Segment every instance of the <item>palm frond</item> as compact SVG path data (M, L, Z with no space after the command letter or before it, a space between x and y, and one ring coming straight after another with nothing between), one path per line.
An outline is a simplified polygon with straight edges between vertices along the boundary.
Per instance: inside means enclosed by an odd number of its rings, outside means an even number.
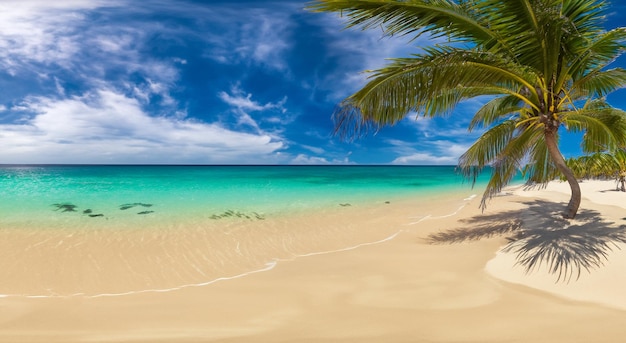
M459 87L440 91L438 95L435 95L424 104L423 115L427 117L434 117L451 113L458 104L462 101L480 96L509 94L513 91L505 88L489 86L491 87ZM516 103L520 103L519 95L505 95L505 97L511 97ZM470 127L470 132L472 128Z
M513 137L516 129L516 124L515 120L506 120L489 129L460 157L458 165L462 175L475 183L478 175L488 165L497 159L501 152Z
M488 127L492 124L505 116L506 116L519 111L522 107L520 104L520 100L517 96L509 95L503 95L505 96L498 97L490 101L481 107L474 116L469 124L469 131L473 130L476 126Z
M575 29L578 34L590 34L592 35L602 28L605 20L603 15L607 10L607 1L601 0L560 0L559 2L561 6L561 15L568 20L571 24L572 29Z
M560 174L553 162L543 136L537 138L536 144L532 148L528 159L529 161L523 169L523 175L527 180L527 184L537 184L543 186L548 182L553 180Z
M404 34L412 34L417 35L427 33L436 36L446 36L452 39L457 39L481 42L498 41L498 35L490 29L484 17L486 12L485 4L468 2L460 2L440 0L435 1L421 0L415 0L411 2L387 0L326 0L322 1L314 1L308 4L307 9L318 12L338 12L343 16L347 17L347 27L362 27L363 29L382 28L387 35Z
M571 169L577 179L582 179L588 177L589 177L590 173L589 169L585 160L581 157L577 158L568 158L566 161L567 166Z
M410 58L394 59L390 64L371 75L371 81L359 91L345 100L335 114L336 124L342 126L338 131L347 133L351 131L364 132L357 126L373 127L396 124L408 113L413 112L432 116L448 113L461 99L483 95L506 94L513 95L530 106L536 106L538 97L531 82L535 77L522 69L489 53L452 48L435 47L426 50L427 54ZM531 89L526 95L518 91L521 89Z
M577 132L585 131L583 136L582 145L584 152L595 152L605 150L614 150L622 146L626 145L626 112L610 107L599 107L598 102L593 102L591 106L578 110L565 113L562 117L563 122L569 131Z
M616 90L626 87L626 70L619 68L615 68L615 69L596 71L590 73L584 77L574 82L571 88L571 92L574 99L594 97L603 97L611 93Z
M538 140L542 138L542 131L535 129L527 129L525 130L516 130L517 134L513 137L500 153L497 159L491 165L492 169L492 173L481 200L481 209L485 209L489 200L498 193L510 182L513 177L519 173L522 167L522 162L532 149L537 146Z
M567 73L577 80L585 76L590 71L599 71L623 52L626 39L626 28L618 28L604 33L600 32L589 38L585 37L579 37L580 42L572 43L569 48L572 59L568 68Z
M621 182L626 172L626 150L622 149L611 152L599 152L589 155L582 156L568 160L568 162L577 172L580 177L589 178L611 178Z
M535 144L541 135L541 130L517 130L516 120L506 120L487 131L460 157L458 165L462 175L474 183L479 173L487 166L491 167L492 173L481 201L481 207L484 209L489 199L499 192L520 170L522 161Z

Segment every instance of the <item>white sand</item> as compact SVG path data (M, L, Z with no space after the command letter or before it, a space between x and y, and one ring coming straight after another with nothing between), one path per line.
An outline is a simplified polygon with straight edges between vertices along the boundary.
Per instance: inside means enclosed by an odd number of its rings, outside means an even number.
M489 274L502 280L523 285L552 293L559 296L580 301L587 301L626 310L626 293L623 288L626 284L626 243L609 243L610 249L606 251L607 255L602 265L588 272L583 270L578 278L576 274L569 282L557 279L545 263L541 267L529 273L522 266L516 265L515 253L499 251L495 257L486 264L486 270ZM626 230L626 192L615 191L615 182L607 181L585 180L580 184L583 196L580 211L591 210L596 210L605 217L607 222L612 222ZM538 190L525 190L521 187L509 188L509 192L519 196L545 199L551 202L567 202L570 194L569 185L565 182L551 182L546 189ZM584 225L584 220L575 221L571 223Z
M553 211L562 207L568 196L558 191L555 183L546 192L532 193L509 189L509 194L495 198L483 214L478 208L479 198L462 201L469 194L460 194L437 200L385 205L376 210L351 208L347 223L354 229L366 228L368 233L363 242L372 242L381 237L393 238L338 251L279 260L273 269L238 278L162 292L139 292L122 296L71 296L36 298L13 296L0 298L0 342L465 342L623 342L626 333L623 289L626 285L625 255L620 252L611 254L605 266L582 274L578 281L554 284L554 276L523 275L506 254L497 253L520 221L533 224L533 214ZM620 220L626 216L623 206L626 194L606 192L600 194L600 198L612 197L608 205L591 202L592 189L603 191L609 184L584 182L583 209L596 211L608 219ZM189 255L176 255L172 249L171 265L184 264ZM0 237L12 245L21 244L15 236ZM112 245L108 250L112 258L119 253ZM19 287L20 280L12 280L13 287ZM374 234L377 226L384 235ZM99 285L90 285L95 293Z

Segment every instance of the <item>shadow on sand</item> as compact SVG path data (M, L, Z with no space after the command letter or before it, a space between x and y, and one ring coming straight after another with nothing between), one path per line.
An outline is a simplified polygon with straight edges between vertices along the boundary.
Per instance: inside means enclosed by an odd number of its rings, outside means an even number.
M450 244L478 240L495 236L505 236L509 242L502 250L516 254L516 264L523 266L528 274L543 265L547 266L549 272L557 276L557 282L562 281L569 282L574 277L578 280L583 270L589 272L604 265L610 252L615 248L619 249L618 243L626 243L626 225L619 225L603 220L597 211L581 209L575 220L570 221L560 217L564 204L552 203L539 200L522 203L528 206L521 210L509 211L491 215L480 215L462 221L468 227L432 234L426 238L430 244Z

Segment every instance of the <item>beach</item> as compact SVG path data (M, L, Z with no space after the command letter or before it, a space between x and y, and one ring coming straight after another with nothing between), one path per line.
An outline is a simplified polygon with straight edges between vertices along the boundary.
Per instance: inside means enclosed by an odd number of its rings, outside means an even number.
M237 266L225 266L223 277L206 282L173 282L167 287L136 289L115 286L136 284L113 273L104 284L90 284L81 275L67 281L69 274L61 272L53 283L58 294L43 294L31 280L16 280L4 275L11 290L0 299L0 342L591 342L621 342L626 334L626 295L622 292L626 281L626 247L608 233L602 262L577 274L575 265L580 262L573 258L560 279L543 266L529 273L517 263L515 252L502 252L511 237L524 228L555 227L563 223L551 220L551 213L563 209L569 197L566 183L553 182L544 190L526 190L521 186L510 187L491 200L483 213L479 207L480 193L451 192L425 199L401 199L369 206L345 206L321 216L302 216L291 220L308 225L321 225L330 220L350 229L346 232L362 237L341 237L333 244L311 241L315 246L298 248L298 253L284 255L244 272ZM626 225L626 193L614 191L615 183L611 181L583 181L581 185L583 196L579 217L572 225L597 228L613 233ZM175 252L194 251L197 247L189 243L182 246L173 245L164 250L170 252L168 267L175 269L189 264L190 255ZM69 261L93 254L97 241L73 248ZM10 248L30 238L4 232L3 244ZM97 258L117 258L119 250L103 246ZM41 270L41 256L19 265ZM154 261L145 261L132 268L157 269ZM332 242L338 231L330 229L327 240ZM73 283L82 282L80 291L74 290ZM179 280L190 281L183 271ZM150 244L136 246L147 250ZM125 256L132 256L132 246ZM45 276L54 279L54 272ZM200 239L195 244L207 244Z

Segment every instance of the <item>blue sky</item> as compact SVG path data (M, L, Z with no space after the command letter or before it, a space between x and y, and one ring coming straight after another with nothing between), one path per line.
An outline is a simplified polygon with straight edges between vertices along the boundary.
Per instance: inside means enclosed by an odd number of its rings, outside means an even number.
M165 0L1 0L0 8L0 164L42 163L253 164L456 164L458 158L480 133L465 130L471 114L482 105L480 99L464 103L448 118L424 119L410 116L397 125L352 142L345 142L332 135L333 126L331 115L337 103L364 85L366 76L362 71L383 66L386 58L406 56L433 42L424 37L411 41L403 37L384 38L380 31L344 30L342 19L333 14L317 14L304 11L307 2L295 0L209 0L205 1ZM626 5L613 5L606 28L624 25ZM578 144L569 137L561 141L565 157L579 154ZM626 110L626 91L619 91L608 99L614 105ZM626 66L623 56L613 65Z

